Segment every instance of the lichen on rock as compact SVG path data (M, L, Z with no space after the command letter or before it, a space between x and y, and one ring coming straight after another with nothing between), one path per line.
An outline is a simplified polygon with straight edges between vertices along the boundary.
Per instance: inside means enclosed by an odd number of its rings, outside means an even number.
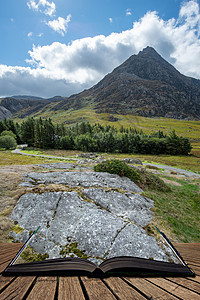
M38 194L30 192L21 196L14 209L11 217L20 228L24 229L23 232L10 232L10 235L16 240L22 242L26 241L29 236L29 231L35 230L40 224L41 228L37 235L33 237L30 245L36 253L43 255L47 253L49 258L68 257L72 256L86 258L94 262L99 262L107 258L122 255L126 255L163 260L168 262L168 258L164 251L158 245L154 237L148 235L143 228L148 225L152 218L152 213L153 201L141 195L142 190L134 183L130 179L113 174L89 172L54 172L50 173L29 173L24 176L24 181L25 185L35 187L40 184L46 185L53 184L59 184L71 189L55 192L46 192Z

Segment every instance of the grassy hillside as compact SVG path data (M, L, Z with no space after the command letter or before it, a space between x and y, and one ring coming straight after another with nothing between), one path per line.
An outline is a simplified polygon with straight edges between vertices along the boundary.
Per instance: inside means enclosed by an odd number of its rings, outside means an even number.
M126 128L129 127L134 127L143 130L146 134L156 131L161 130L168 133L174 129L178 135L189 138L196 141L196 142L200 141L200 121L190 121L173 119L163 118L148 118L139 116L131 115L121 115L113 114L113 115L106 113L97 114L91 105L90 107L86 107L78 110L56 111L49 110L40 112L31 116L36 117L51 118L53 122L58 123L72 124L84 121L88 121L92 124L97 123L104 125L108 124L112 126L112 125L119 129L122 126ZM15 118L15 121L21 122L21 119Z

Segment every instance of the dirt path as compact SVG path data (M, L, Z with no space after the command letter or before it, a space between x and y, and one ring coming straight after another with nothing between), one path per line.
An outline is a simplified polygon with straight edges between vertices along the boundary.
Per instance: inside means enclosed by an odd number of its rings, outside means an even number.
M166 165L158 164L147 163L143 163L144 167L145 166L147 165L156 167L160 169L164 169L166 171L170 172L174 172L178 174L179 175L183 175L189 177L191 177L200 178L200 174L194 173L196 172L189 171ZM16 149L12 152L23 155L39 157L50 158L58 159L63 160L72 160L77 161L77 159L75 158L71 158L55 156L44 155L36 154L31 154L25 153L20 149Z
M14 153L23 155L28 156L40 157L53 159L66 160L72 160L76 161L78 159L74 158L70 158L57 156L48 155L36 154L25 153L21 151L23 150L19 149L16 149L12 152Z
M185 170L170 166L158 164L147 163L143 163L144 166L150 166L157 167L159 169L163 169L164 171L168 171L170 174L170 172L174 172L174 174L177 173L179 175L183 175L187 177L191 177L200 178L200 174L198 174L194 172Z

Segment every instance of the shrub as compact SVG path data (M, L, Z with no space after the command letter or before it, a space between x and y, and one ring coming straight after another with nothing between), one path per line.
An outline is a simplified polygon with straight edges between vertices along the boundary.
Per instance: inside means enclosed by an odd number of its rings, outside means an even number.
M158 177L146 171L145 169L137 170L134 168L129 166L125 163L119 160L115 159L116 160L107 160L95 166L94 167L94 171L99 172L107 172L112 174L116 174L120 176L125 176L127 177L135 183L141 188L146 190L150 189L151 190L156 190L168 192L171 189Z
M115 159L111 160L107 160L101 163L100 163L94 167L94 170L98 172L107 172L112 174L116 174L122 177L123 176L125 176L132 180L133 182L138 183L139 183L142 178L141 177L138 172L138 171L131 167L130 167L125 163L119 160Z
M14 138L16 141L17 137L16 136L12 131L8 130L4 130L1 134L1 136L10 136Z
M12 149L16 148L17 144L16 140L11 136L7 135L3 136L0 136L0 148L11 149Z

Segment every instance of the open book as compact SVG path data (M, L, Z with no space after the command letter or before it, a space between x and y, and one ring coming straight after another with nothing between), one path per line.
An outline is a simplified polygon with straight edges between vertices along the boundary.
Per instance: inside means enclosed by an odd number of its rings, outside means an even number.
M172 263L128 256L121 256L108 259L103 262L98 266L88 260L80 258L61 258L20 264L15 264L16 261L28 244L33 235L38 231L39 227L29 238L17 254L4 271L3 275L50 275L54 274L71 275L104 276L133 276L152 275L165 276L169 275L174 276L192 276L196 275L192 272L178 252L164 234L159 231L161 235L165 238L173 251L179 259L180 263Z
M80 258L67 258L51 259L43 261L34 262L30 263L18 264L9 266L3 273L5 275L12 275L16 274L25 275L59 274L68 275L88 275L97 276L122 275L126 276L141 275L158 275L191 276L195 274L187 267L181 264L177 264L159 261L150 260L142 258L138 258L126 256L122 256L108 259L102 263L98 266L91 262L87 260Z

